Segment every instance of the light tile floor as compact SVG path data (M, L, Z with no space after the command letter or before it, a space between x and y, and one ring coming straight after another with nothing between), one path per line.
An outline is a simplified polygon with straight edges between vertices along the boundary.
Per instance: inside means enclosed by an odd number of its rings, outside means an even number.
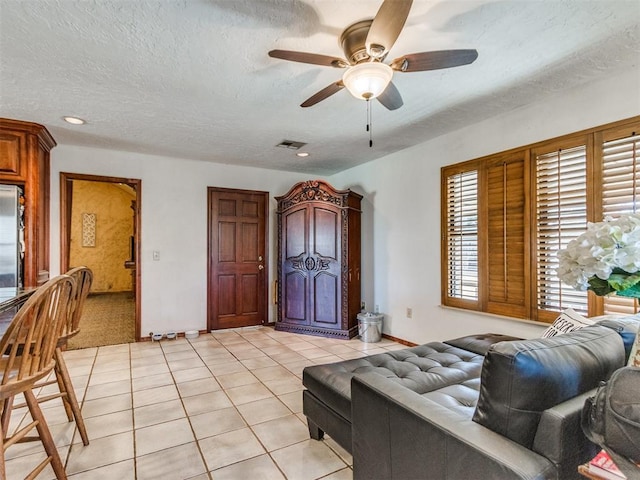
M279 332L269 327L253 327L206 334L192 340L180 339L106 346L65 352L65 357L82 409L91 444L83 446L73 422L68 423L60 399L42 403L43 410L70 478L74 480L230 479L348 480L352 478L352 457L327 435L322 442L310 440L302 410L302 369L308 365L328 363L406 347L386 339L376 343L365 343L356 338L348 341ZM19 479L45 455L40 442L12 446L6 453L8 479ZM23 408L14 411L11 422L13 429L29 420L28 412ZM49 465L40 478L55 478Z

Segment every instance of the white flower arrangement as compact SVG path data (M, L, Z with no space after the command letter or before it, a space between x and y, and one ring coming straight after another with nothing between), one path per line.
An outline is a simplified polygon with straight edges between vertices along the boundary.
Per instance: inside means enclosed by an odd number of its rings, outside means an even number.
M587 231L568 243L566 248L558 251L559 264L556 273L563 282L579 290L592 290L596 295L603 296L612 293L623 296L640 298L640 214L632 214L596 223L588 223Z

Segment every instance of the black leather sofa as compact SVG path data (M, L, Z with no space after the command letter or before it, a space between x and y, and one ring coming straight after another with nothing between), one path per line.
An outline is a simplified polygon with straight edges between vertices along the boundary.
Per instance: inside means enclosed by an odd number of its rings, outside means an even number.
M636 321L608 321L553 338L524 340L490 334L428 344L333 364L308 367L303 371L303 411L307 418L311 437L320 440L325 432L353 454L354 479L554 479L579 478L576 467L596 454L598 448L587 440L580 429L580 413L585 400L597 385L623 364L638 326Z

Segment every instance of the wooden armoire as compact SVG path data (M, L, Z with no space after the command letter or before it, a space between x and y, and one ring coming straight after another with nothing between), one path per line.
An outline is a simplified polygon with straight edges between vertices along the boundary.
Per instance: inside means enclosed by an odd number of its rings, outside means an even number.
M56 142L44 126L29 122L0 118L0 183L21 186L24 191L24 239L25 245L23 283L24 287L34 287L45 283L49 278L49 202L50 150L56 146Z
M357 335L357 315L360 311L361 287L360 271L361 251L361 195L349 190L337 190L324 181L311 180L295 184L287 194L276 198L278 205L278 317L275 328L284 331L337 338L348 339Z

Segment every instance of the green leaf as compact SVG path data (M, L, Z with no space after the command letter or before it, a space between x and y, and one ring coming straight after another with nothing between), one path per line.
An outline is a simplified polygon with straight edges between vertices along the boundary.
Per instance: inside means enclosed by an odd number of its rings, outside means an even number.
M589 285L588 289L593 291L596 295L601 296L605 296L611 293L616 291L608 282L607 280L603 280L596 276L592 276L588 281Z
M611 287L618 292L625 291L630 289L637 285L640 281L640 273L635 273L631 274L627 273L612 273L609 278L608 282Z
M625 297L640 298L640 283L638 283L634 285L634 286L624 290L618 291L617 290L616 295Z

